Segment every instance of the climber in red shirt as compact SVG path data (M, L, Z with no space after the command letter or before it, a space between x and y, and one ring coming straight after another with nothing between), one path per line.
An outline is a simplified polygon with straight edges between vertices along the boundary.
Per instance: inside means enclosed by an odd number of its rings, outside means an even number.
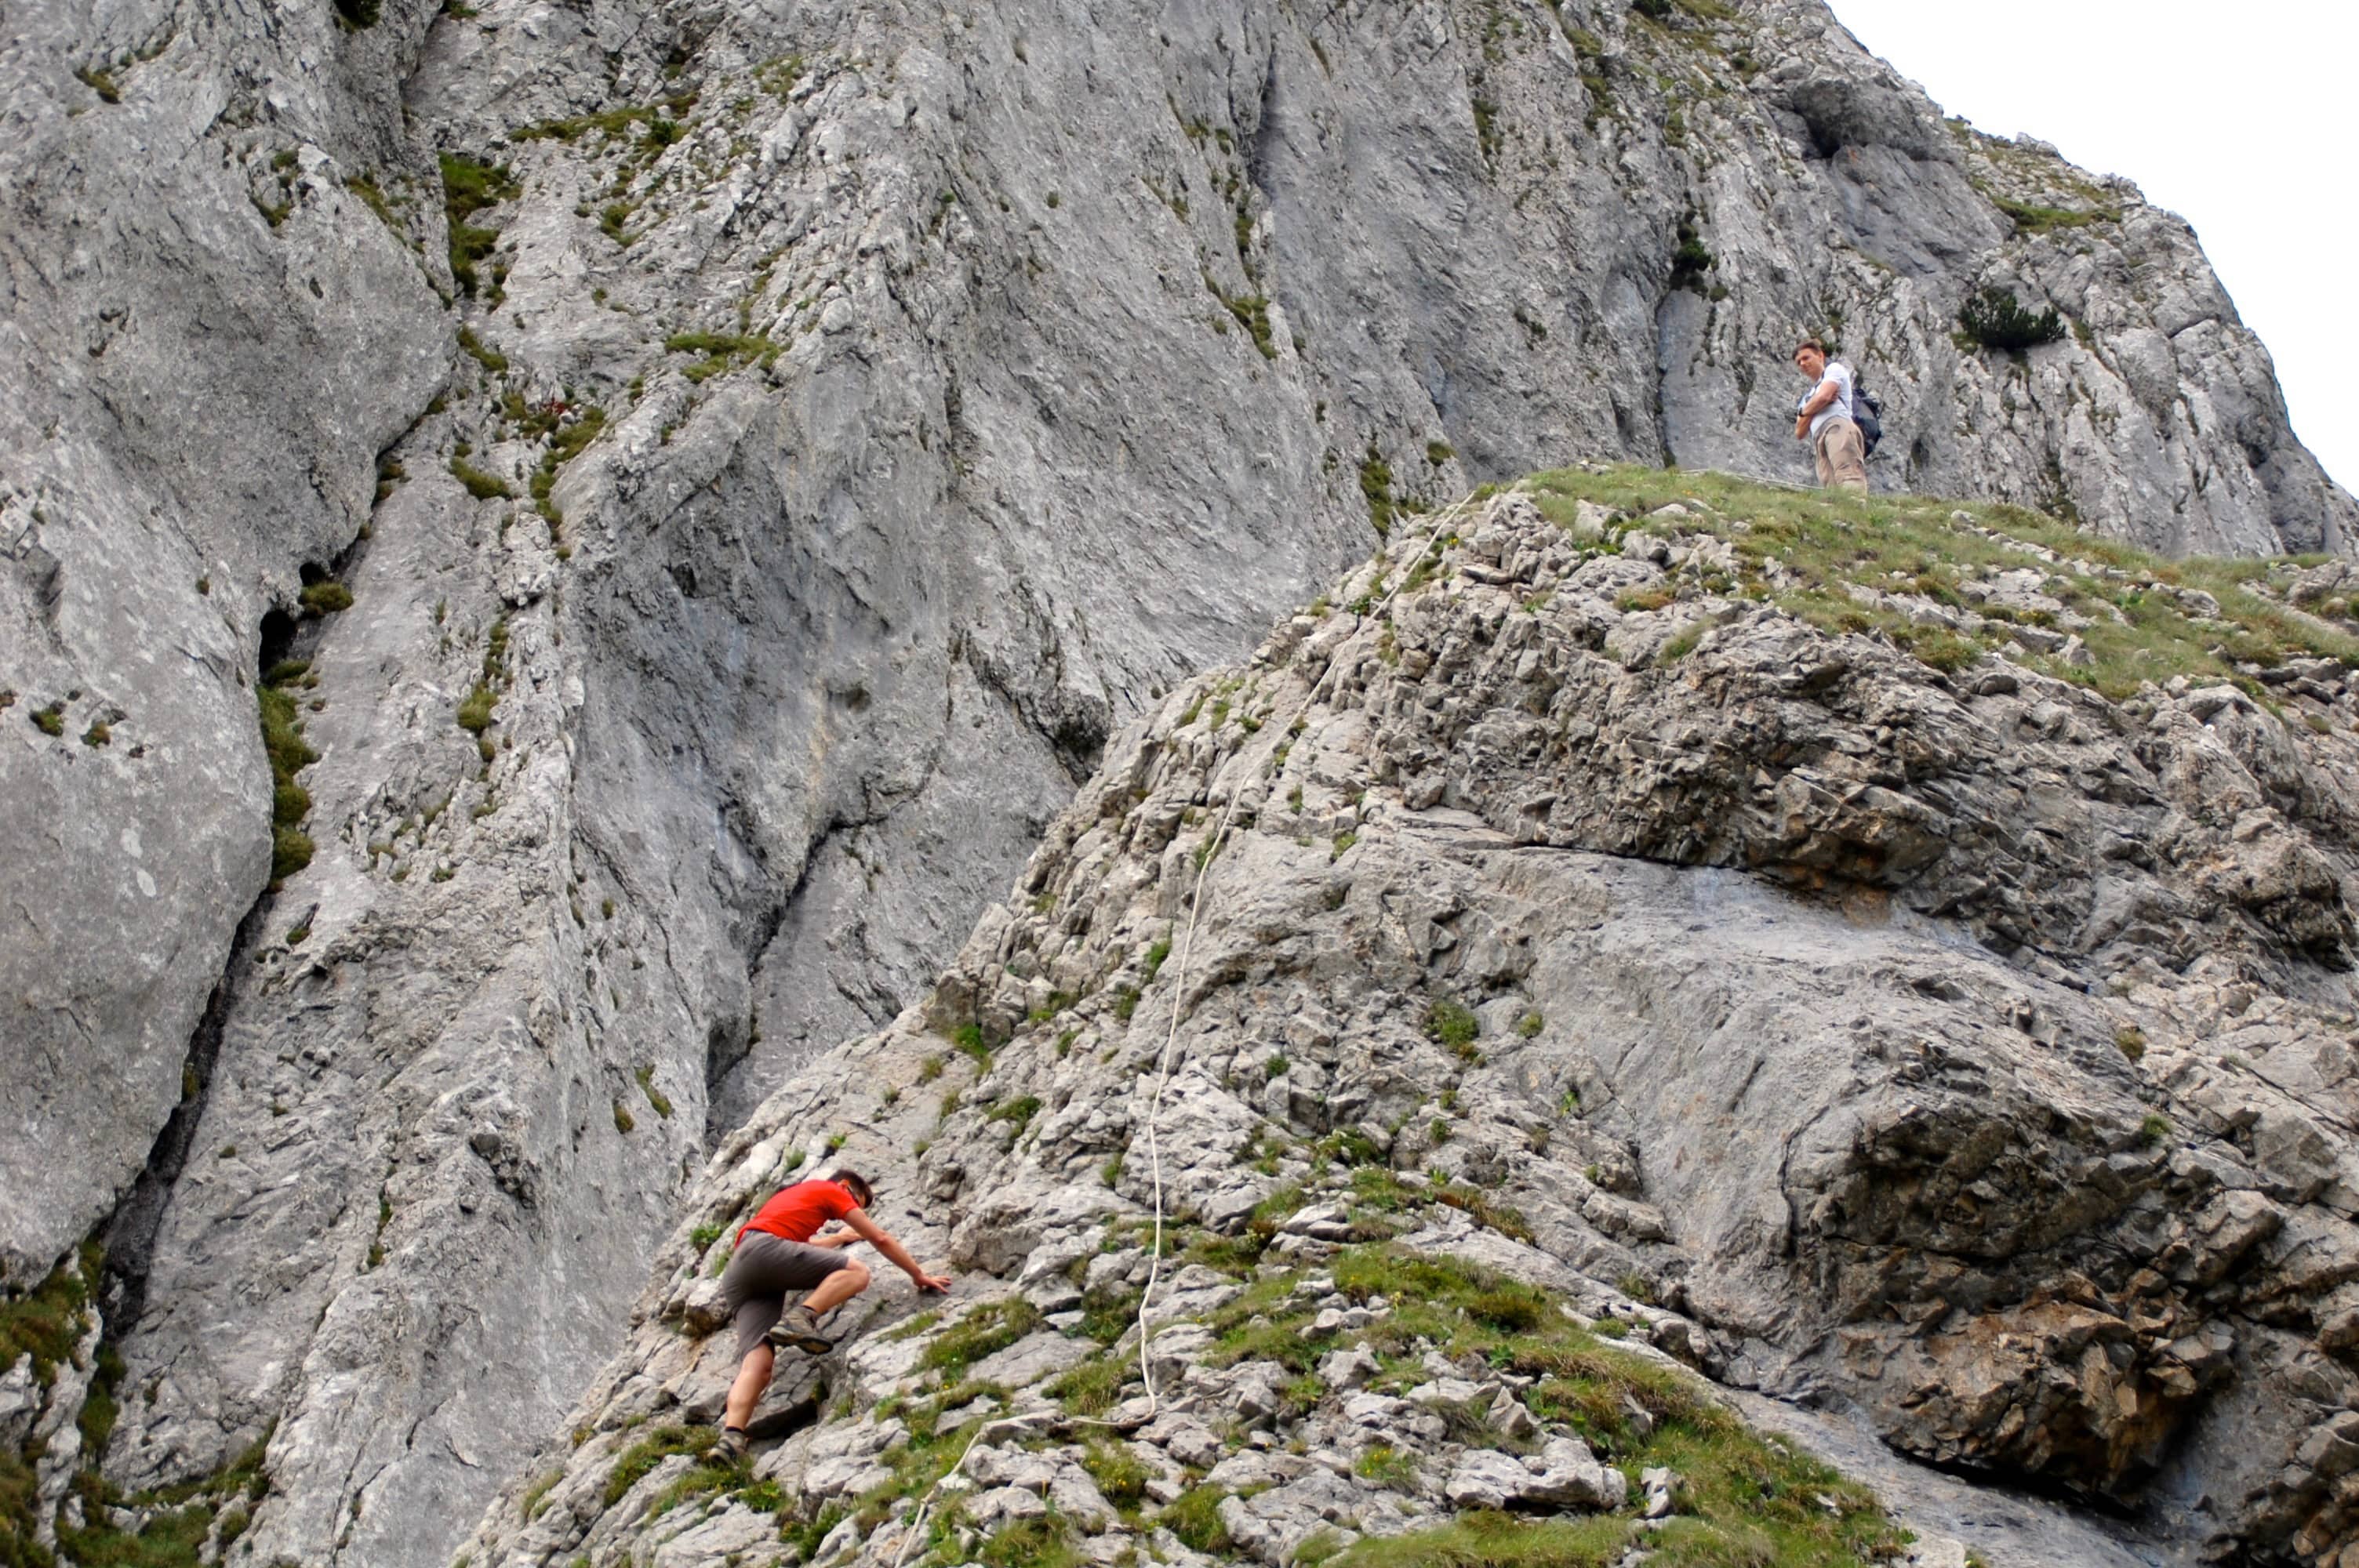
M864 1291L873 1278L866 1264L845 1255L846 1249L864 1239L907 1273L921 1292L948 1291L950 1277L928 1274L904 1248L864 1213L875 1195L867 1181L851 1170L838 1170L826 1178L799 1183L777 1192L739 1232L731 1260L721 1279L723 1294L734 1315L740 1368L727 1400L721 1448L728 1454L743 1454L746 1445L745 1425L772 1377L777 1346L822 1356L835 1345L819 1330L819 1319ZM797 1290L810 1292L800 1304L788 1309L786 1298ZM819 1235L821 1227L836 1220L848 1227Z

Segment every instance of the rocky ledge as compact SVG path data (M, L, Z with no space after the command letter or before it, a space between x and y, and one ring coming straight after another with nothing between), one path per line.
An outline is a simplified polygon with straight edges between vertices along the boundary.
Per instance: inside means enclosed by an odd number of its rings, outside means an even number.
M522 1470L465 1549L472 1568L535 1564L1132 1561L1305 1563L1861 1561L2349 1563L2359 1550L2359 1162L2353 1151L2354 644L2336 563L2159 563L2009 510L1798 495L1708 477L1604 469L1564 473L1398 526L1391 548L1273 633L1245 665L1190 683L1125 735L924 1003L810 1064L718 1151L615 1358L544 1458ZM735 1224L785 1175L837 1157L875 1176L886 1223L962 1277L939 1312L887 1280L852 1313L847 1348L779 1381L743 1468L705 1454L731 1365L714 1284ZM1890 1453L1888 1503L1731 1414L1714 1383L1864 1422ZM1946 1536L1911 1511L1931 1472L2063 1498L1955 1509ZM1170 1255L1149 1313L1150 1404L1135 1351L1159 1174Z

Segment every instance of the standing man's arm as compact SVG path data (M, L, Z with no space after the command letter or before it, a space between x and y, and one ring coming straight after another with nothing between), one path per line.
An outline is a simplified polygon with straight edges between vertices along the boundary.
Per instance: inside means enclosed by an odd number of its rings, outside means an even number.
M1821 380L1812 395L1799 412L1796 424L1796 435L1798 438L1807 438L1810 422L1820 413L1825 410L1836 398L1839 389L1837 384L1832 378Z
M950 1277L928 1274L901 1244L876 1224L861 1208L854 1208L843 1217L845 1224L911 1278L920 1291L947 1291L951 1283Z

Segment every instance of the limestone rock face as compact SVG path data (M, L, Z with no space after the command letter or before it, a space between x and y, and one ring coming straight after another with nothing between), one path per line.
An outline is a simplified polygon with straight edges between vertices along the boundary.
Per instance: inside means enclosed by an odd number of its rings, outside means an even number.
M480 1564L619 1562L742 1513L734 1492L658 1522L613 1467L642 1422L708 1422L734 1365L699 1303L750 1206L832 1152L878 1180L881 1213L925 1258L949 1257L970 1301L1016 1292L1070 1336L1146 1270L1123 1240L1161 1199L1183 1233L1238 1236L1267 1280L1386 1233L1538 1283L1723 1382L1850 1411L1909 1459L2126 1506L2135 1521L2057 1514L2038 1561L2123 1563L2131 1546L2250 1563L2331 1564L2359 1530L2347 1497L2359 1161L2352 1148L2350 960L2302 934L2342 922L2355 847L2340 798L2359 697L2302 697L2266 741L2213 689L2119 703L1996 659L1947 674L1872 637L1824 633L1774 608L1671 595L1709 569L1726 519L1582 544L1516 495L1423 525L1332 593L1332 609L1284 622L1245 665L1187 684L1128 730L922 1005L809 1065L723 1144L665 1249L630 1338L528 1477L551 1509L499 1501L467 1550ZM1219 1506L1237 1553L1278 1563L1315 1526L1389 1534L1396 1495L1462 1508L1648 1506L1575 1438L1545 1433L1484 1366L1436 1361L1415 1388L1347 1345L1406 1300L1323 1298L1305 1278L1300 1334L1329 1345L1307 1415L1199 1326L1171 1327L1149 1356L1180 1407L1157 1412L1150 1464L1204 1467L1203 1484L1276 1488ZM893 1467L842 1458L860 1427L929 1398L925 1330L877 1332L921 1306L892 1278L851 1313L842 1362L796 1372L774 1397L756 1468L807 1508L887 1485ZM2314 919L2195 892L2208 879L2259 881L2293 847L2324 866ZM1379 1442L1419 1474L1311 1498L1283 1449L1343 1460ZM1056 1427L1054 1333L1004 1355L1013 1412ZM1167 1275L1150 1316L1202 1317L1239 1285L1198 1266ZM1281 1438L1273 1453L1196 1451L1181 1418ZM1958 1530L1992 1563L2020 1561L2025 1539L1965 1509ZM1960 1514L1911 1469L1891 1491L1946 1529ZM1472 1424L1528 1436L1524 1455L1451 1446ZM1686 652L1661 652L1701 608L1707 628ZM898 1541L881 1529L857 1560L889 1563ZM2283 809L2236 804L2275 777Z
M1801 477L1787 354L1799 330L1834 330L1888 402L1879 482L2071 508L2094 529L2169 549L2349 551L2354 511L2291 437L2269 368L2181 223L2040 149L1955 128L1806 0L1645 16L1617 4L1300 7L1243 0L1076 14L1053 6L321 4L279 18L43 11L6 43L9 308L0 330L0 977L16 1055L0 1090L0 1278L21 1289L104 1224L120 1279L106 1313L130 1381L105 1465L131 1487L209 1476L268 1438L271 1484L240 1553L425 1564L578 1392L711 1150L810 1055L886 1026L927 989L1119 731L1434 503L1545 463L1600 453ZM2321 863L2292 846L2233 890L2180 862L2125 892L2107 833L2161 806L2079 805L2011 774L2013 740L1962 730L1957 770L2061 811L2055 834L1986 833L1983 880L1933 850L1997 795L1894 808L1818 769L1719 819L1709 784L1538 809L1548 844L1854 880L1992 938L2081 954L2216 893L2313 956L2346 940ZM2085 328L2017 360L1952 341L1959 304L1993 285ZM308 665L277 680L318 759L276 793L256 733L256 684L284 656ZM316 850L270 894L274 798ZM1801 733L1723 738L1730 765L1774 767ZM1635 1236L1662 1217L1604 1189L1582 1200ZM1642 761L1647 737L1604 725L1599 752ZM1411 751L1420 812L1444 775Z
M0 1280L17 1289L39 1279L108 1214L141 1168L182 1087L190 1035L271 863L270 794L252 691L266 615L295 611L304 568L329 567L368 519L377 461L447 378L451 329L434 290L439 264L422 261L357 195L354 178L432 189L432 158L402 131L397 85L417 61L427 18L407 15L347 43L324 6L269 30L230 16L186 25L166 5L136 5L106 12L28 12L0 49L10 132L0 153L0 250L10 283L0 344L0 784L8 820L0 947L9 1066L0 1091Z

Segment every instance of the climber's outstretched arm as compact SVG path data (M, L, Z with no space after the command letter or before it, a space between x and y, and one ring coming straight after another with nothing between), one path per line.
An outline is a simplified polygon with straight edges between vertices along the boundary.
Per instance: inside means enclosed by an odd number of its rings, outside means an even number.
M950 1276L929 1274L898 1241L869 1217L864 1209L854 1208L844 1217L844 1223L907 1274L920 1291L947 1292L951 1282Z

